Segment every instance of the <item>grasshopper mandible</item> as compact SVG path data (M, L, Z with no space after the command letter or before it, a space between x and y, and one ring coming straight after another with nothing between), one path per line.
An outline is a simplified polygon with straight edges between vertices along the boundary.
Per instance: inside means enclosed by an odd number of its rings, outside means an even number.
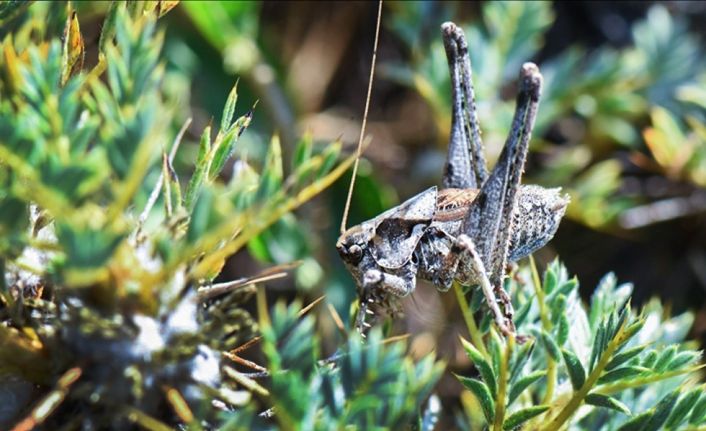
M541 93L542 77L535 63L524 63L521 68L516 108L509 135L498 161L491 172L487 171L476 110L467 43L463 31L453 23L447 21L441 27L451 77L453 109L449 148L441 188L432 187L374 218L343 232L336 244L337 250L357 283L360 303L356 325L362 334L370 325L366 316L394 308L396 299L409 295L415 288L417 277L430 281L441 291L448 291L455 279L463 284L480 286L499 330L505 335L514 334L513 311L511 301L503 286L507 261L515 261L542 247L554 236L569 200L560 190L520 184Z

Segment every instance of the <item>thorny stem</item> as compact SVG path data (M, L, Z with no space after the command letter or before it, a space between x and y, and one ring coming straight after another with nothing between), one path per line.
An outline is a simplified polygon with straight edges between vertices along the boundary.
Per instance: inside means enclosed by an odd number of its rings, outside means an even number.
M545 300L545 293L542 287L537 268L536 263L532 255L530 255L529 258L535 292L539 307L540 317L543 329L548 332L551 330L551 324L546 307ZM547 356L546 392L542 404L549 404L553 398L557 375L558 370L556 362L551 356Z
M495 415L494 425L493 429L496 431L502 431L505 418L505 412L507 400L508 362L514 349L515 339L513 335L508 335L506 339L506 345L502 360L500 362L497 393L495 403L496 408Z
M482 334L476 324L467 302L461 286L458 282L454 282L454 289L457 299L460 308L474 346L478 349L485 358L489 358L489 355L486 349L482 338Z
M584 401L590 390L594 388L596 383L604 371L616 350L625 342L625 338L629 336L625 330L627 322L623 322L616 335L608 344L605 350L601 355L593 370L589 375L579 390L574 392L572 397L556 417L545 427L541 430L548 431L554 431L559 430L564 423L572 416Z

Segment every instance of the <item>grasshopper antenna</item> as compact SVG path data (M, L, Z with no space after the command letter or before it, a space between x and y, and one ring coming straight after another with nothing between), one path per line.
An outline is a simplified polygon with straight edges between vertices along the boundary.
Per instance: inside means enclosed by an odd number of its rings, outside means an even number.
M374 75L380 27L383 1L380 0L378 4L378 11L377 16L376 29L370 73L363 119L357 147L356 154L356 158L353 167L352 175L340 228L341 234L345 233L348 214L358 168L359 162L362 152L362 145L366 127Z

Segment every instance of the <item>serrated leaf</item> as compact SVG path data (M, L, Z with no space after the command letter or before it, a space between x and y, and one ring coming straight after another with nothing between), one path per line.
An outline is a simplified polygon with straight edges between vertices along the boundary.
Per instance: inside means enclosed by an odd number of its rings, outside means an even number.
M488 423L491 423L494 416L495 408L494 401L487 386L482 382L476 379L456 375L460 382L475 395L481 405L483 412Z
M508 405L512 404L513 401L517 399L522 392L534 383L546 375L546 370L538 370L520 378L517 382L512 385L509 392Z
M546 405L539 405L526 408L519 410L510 415L503 423L503 430L511 430L520 426L527 421L549 410L550 406Z
M664 428L674 429L683 423L687 418L688 414L697 403L700 397L703 392L703 388L696 388L681 397L666 423Z
M488 386L493 400L496 397L497 385L496 377L490 364L482 354L469 342L462 338L461 339L462 345L471 360L478 370L484 382Z
M608 372L604 374L598 379L597 384L603 384L626 379L630 379L639 375L646 372L650 372L650 370L646 368L638 366L624 366L626 367L617 368Z
M629 416L631 415L629 408L624 404L618 400L610 396L604 394L596 393L591 393L586 396L585 400L586 404L594 405L594 406L607 408L621 412Z
M566 349L562 349L561 352L573 387L576 392L584 385L586 377L586 371L579 359L574 353Z

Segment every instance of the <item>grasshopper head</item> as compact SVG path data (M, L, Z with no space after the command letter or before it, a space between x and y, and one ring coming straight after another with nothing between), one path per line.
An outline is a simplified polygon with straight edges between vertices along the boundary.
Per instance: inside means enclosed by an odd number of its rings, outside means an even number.
M385 270L378 264L373 255L372 250L374 246L373 239L375 235L375 228L379 221L374 219L351 228L342 234L338 240L336 246L338 252L355 281L358 289L359 305L359 310L356 322L357 329L363 334L371 326L372 318L388 309L394 309L395 297L382 288L381 282Z
M398 298L411 292L414 287L409 285L398 275L409 263L418 244L432 220L436 210L437 188L431 187L371 220L349 229L342 234L337 243L338 252L355 280L358 287L360 304L358 320L358 326L369 326L365 319L366 315L381 314L385 312L394 314L398 308Z

